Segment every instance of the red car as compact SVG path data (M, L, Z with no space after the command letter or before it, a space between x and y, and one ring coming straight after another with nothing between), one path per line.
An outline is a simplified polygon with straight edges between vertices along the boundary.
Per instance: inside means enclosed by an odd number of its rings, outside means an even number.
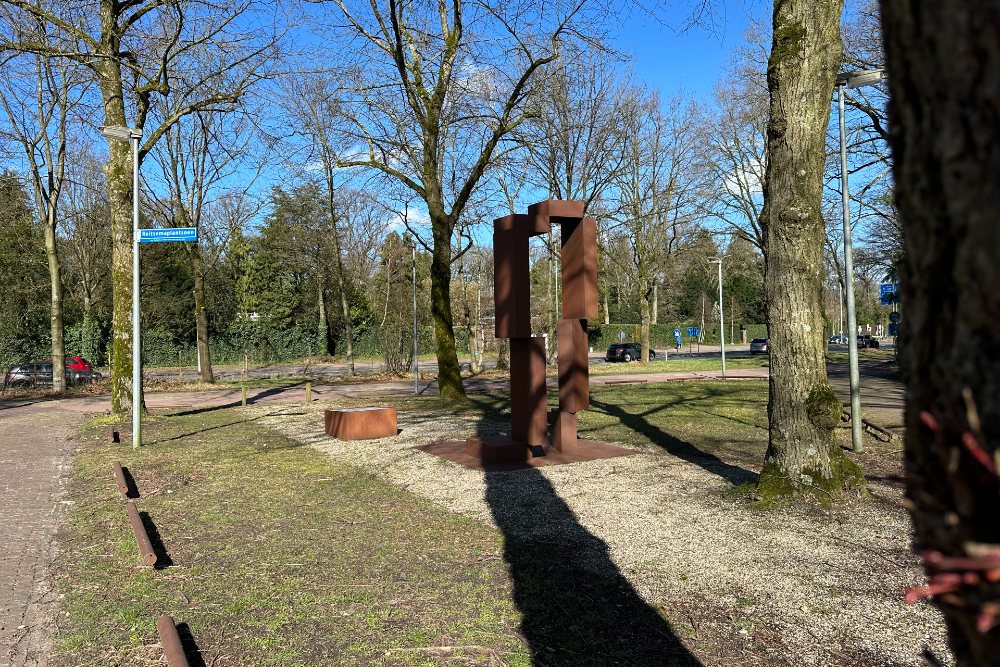
M66 369L75 370L79 371L84 370L88 371L92 370L92 364L84 358L77 356L67 356L65 359Z

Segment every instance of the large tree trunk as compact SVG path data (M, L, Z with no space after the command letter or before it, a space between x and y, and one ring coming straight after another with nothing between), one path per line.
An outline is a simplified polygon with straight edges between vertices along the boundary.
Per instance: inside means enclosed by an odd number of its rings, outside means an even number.
M51 351L53 370L53 392L64 392L66 387L64 329L63 320L63 286L61 278L61 265L58 252L55 224L54 195L50 192L52 201L46 209L46 221L44 233L49 272L51 296L50 307Z
M901 361L907 385L905 459L907 493L916 531L915 548L924 554L932 585L938 587L934 601L945 616L952 648L959 665L1000 665L1000 627L995 626L1000 608L1000 583L983 581L1000 572L1000 372L1000 302L995 285L1000 249L1000 228L995 217L1000 207L1000 80L1000 9L997 4L968 0L944 3L924 0L883 0L883 21L891 97L890 116L897 207L902 221L905 255L902 289ZM932 564L936 554L969 559L965 562ZM946 579L965 578L959 585Z
M112 413L121 419L132 412L132 242L133 238L132 203L132 163L130 142L117 139L108 139L109 157L105 170L107 179L111 225L112 257L112 334L110 359ZM116 58L108 58L102 65L100 80L104 110L104 124L110 126L127 126L123 101L121 71ZM117 53L117 44L105 45L104 52Z
M759 485L764 500L780 495L809 492L827 497L851 483L864 483L859 470L840 448L834 433L842 406L827 382L824 353L821 293L825 228L821 210L826 135L836 71L841 61L840 21L843 0L775 0L772 44L767 75L770 95L765 192L768 258L765 279L768 327L773 345L770 360L769 401L769 441Z
M199 246L196 242L189 250L192 263L192 268L194 279L194 304L195 308L197 349L200 371L200 380L204 383L214 383L214 373L212 367L209 341L208 320L206 301L204 268Z
M658 324L658 281L653 281L652 298L652 312L651 316L652 320L652 324Z
M433 242L431 270L431 309L435 333L439 391L441 398L448 400L466 400L466 395L462 381L455 342L453 318L450 289L452 252L451 247L451 238L454 227L444 215L433 210L430 214L432 224Z
M325 295L325 289L322 281L318 279L317 284L318 321L317 322L317 352L318 356L324 356L329 354L330 350L330 341L328 320L326 312Z

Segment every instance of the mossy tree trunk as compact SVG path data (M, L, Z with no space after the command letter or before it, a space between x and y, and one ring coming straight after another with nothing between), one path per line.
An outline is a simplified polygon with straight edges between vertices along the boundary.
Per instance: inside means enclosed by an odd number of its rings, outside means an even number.
M195 309L197 350L200 372L200 381L204 383L214 383L214 374L212 366L209 340L208 313L206 301L204 265L199 244L196 242L191 244L188 252L191 260L194 280L194 288L193 292Z
M863 482L860 472L839 447L834 431L842 408L827 381L823 343L822 294L824 223L821 211L826 134L836 73L842 54L839 26L843 0L776 0L774 4L772 45L767 74L770 102L767 142L768 160L764 193L768 256L765 277L768 328L772 342L768 413L769 441L759 485L763 499L809 491L826 497L843 489L846 484Z
M988 582L983 570L1000 571L1000 383L1000 302L995 283L1000 250L1000 226L995 218L1000 207L1000 79L1000 7L972 0L943 3L926 0L883 0L883 19L890 98L890 133L894 159L895 202L901 219L905 253L902 280L901 366L907 383L905 457L907 498L915 526L915 549L979 562L980 571L968 564L927 569L933 585L960 574L966 580L949 591L947 585L932 599L945 616L951 646L959 665L1000 665L1000 582Z

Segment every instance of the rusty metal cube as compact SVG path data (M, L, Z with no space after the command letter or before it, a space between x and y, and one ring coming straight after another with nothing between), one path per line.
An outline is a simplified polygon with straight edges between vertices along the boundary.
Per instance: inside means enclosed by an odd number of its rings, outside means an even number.
M396 409L391 407L358 407L352 408L325 410L325 431L327 435L343 440L358 440L383 438L397 435L398 430Z

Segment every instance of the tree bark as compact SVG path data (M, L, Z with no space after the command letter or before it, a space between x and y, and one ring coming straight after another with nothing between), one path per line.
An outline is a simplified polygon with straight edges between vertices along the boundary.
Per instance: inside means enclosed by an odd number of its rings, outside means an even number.
M53 392L62 392L66 390L64 327L63 314L63 286L61 276L61 264L58 251L55 226L56 226L54 196L50 193L53 202L46 209L46 223L44 229L44 234L50 281L51 301L50 308L51 349L53 372Z
M834 433L842 407L827 381L823 349L822 290L824 223L821 210L826 135L836 71L841 61L840 21L843 0L774 0L772 47L768 64L770 111L767 139L768 160L764 190L768 256L765 278L768 327L773 344L770 360L769 401L769 441L759 485L762 499L805 492L828 498L849 484L863 484L861 473L840 448Z
M212 367L209 340L208 321L205 290L205 279L203 262L198 244L194 242L189 250L194 278L194 301L195 309L197 349L200 371L200 381L204 383L214 383L214 373Z
M124 417L132 412L132 404L132 249L133 234L132 207L132 163L130 142L116 139L109 139L109 159L105 166L108 188L112 246L112 332L110 361L112 413L117 417ZM127 126L123 99L121 69L116 57L107 57L99 66L101 71L100 82L104 112L104 124L108 126ZM107 39L102 45L105 53L118 54L118 42ZM102 13L112 11L102 6Z
M946 3L923 0L883 0L883 21L890 93L890 122L894 164L895 200L902 224L905 253L901 290L901 366L907 383L904 450L908 504L915 525L915 548L918 552L970 559L996 574L1000 569L1000 479L996 473L1000 463L1000 304L995 285L1000 242L996 213L1000 208L1000 81L1000 9L997 4L962 0ZM996 624L1000 586L970 566L934 568L925 561L932 584L942 576L965 576L965 582L932 598L945 617L951 646L959 665L1000 665L1000 628Z
M430 212L433 240L431 271L431 309L435 335L439 391L441 398L447 400L466 400L466 395L462 381L454 334L454 322L450 295L452 250L451 245L451 238L454 226L442 213Z

